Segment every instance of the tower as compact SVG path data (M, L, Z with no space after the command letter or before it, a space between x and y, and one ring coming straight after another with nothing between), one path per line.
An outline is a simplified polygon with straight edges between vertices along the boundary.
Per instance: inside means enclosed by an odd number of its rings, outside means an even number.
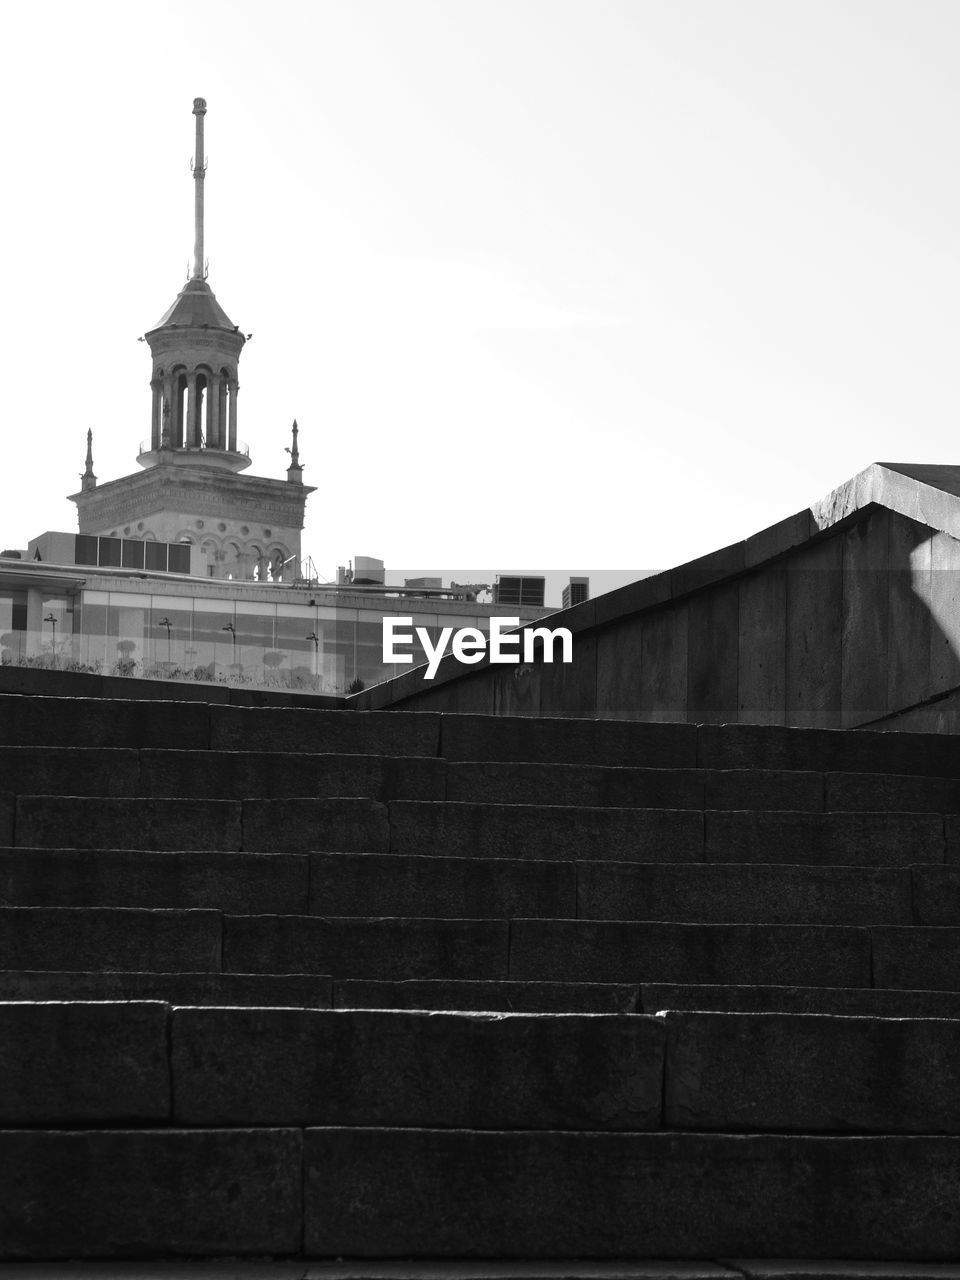
M208 576L277 581L295 577L300 559L300 541L306 498L314 489L303 485L295 421L286 481L239 474L251 465L248 449L237 438L238 363L246 339L219 304L208 282L204 253L204 202L207 165L204 147L205 99L196 97L192 106L195 119L195 153L192 165L194 192L194 249L191 276L158 323L144 335L152 357L150 433L137 458L142 471L105 484L97 484L89 448L81 492L70 497L77 504L80 533L198 544Z
M206 171L204 144L205 99L196 98L192 107L196 122L196 150L192 166L195 191L194 208L195 235L192 275L157 325L144 335L153 359L150 446L137 459L144 468L157 464L161 450L194 454L193 461L237 471L250 466L249 456L237 443L238 362L245 338L217 301L208 283L204 252L204 190Z

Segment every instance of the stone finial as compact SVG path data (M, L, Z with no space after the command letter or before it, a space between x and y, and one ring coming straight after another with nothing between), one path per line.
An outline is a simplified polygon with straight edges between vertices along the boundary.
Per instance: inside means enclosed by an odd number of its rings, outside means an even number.
M295 419L292 426L292 446L285 449L290 456L290 463L286 473L288 481L294 483L302 483L302 466L299 461L298 438L299 427Z
M86 491L95 488L97 484L97 478L93 470L92 439L92 429L88 429L87 436L87 447L85 463L85 469L81 476L81 491Z

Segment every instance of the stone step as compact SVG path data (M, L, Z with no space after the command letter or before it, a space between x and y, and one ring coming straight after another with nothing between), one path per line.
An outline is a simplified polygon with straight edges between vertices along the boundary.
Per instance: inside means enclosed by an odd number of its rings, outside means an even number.
M470 803L556 805L586 807L732 810L865 811L960 813L960 783L957 779L888 774L799 771L750 768L729 769L677 768L619 768L590 765L450 761L445 763L445 794L396 797L407 799L441 799Z
M9 1130L0 1131L0 1253L7 1258L297 1256L320 1258L415 1258L690 1259L775 1258L951 1260L960 1252L960 1226L953 1208L960 1171L960 1139L950 1136L827 1136L442 1130L325 1127L233 1129Z
M585 859L647 863L682 862L746 862L867 866L897 866L960 860L960 822L935 814L754 812L651 809L614 809L399 801L389 804L390 852L405 854L578 860Z
M333 1003L333 985L329 976L289 974L282 975L258 974L76 970L20 970L0 970L0 1001L160 1001L170 1005L208 1006L298 1007L329 1008ZM637 1012L637 988L628 988L634 1000L630 1007L602 1009L597 1011Z
M960 780L870 773L831 773L762 769L622 768L582 765L486 762L461 763L426 757L268 752L76 747L0 746L0 776L3 791L24 795L129 796L228 799L363 797L378 800L445 800L476 804L715 810L860 811L956 814L960 809Z
M304 752L414 756L438 756L439 718L431 714L396 712L358 712L336 710L239 707L188 701L127 700L86 698L41 697L0 693L0 744L14 746L154 747L164 749Z
M180 1007L157 1002L0 1002L0 1125L112 1126L135 1122L206 1127L337 1126L416 1128L513 1129L592 1132L667 1129L751 1133L960 1134L960 1024L954 1019L894 1019L797 1014L667 1011L661 1015L502 1013L353 1009Z
M0 970L82 970L311 975L395 981L418 979L600 983L754 984L768 986L879 987L954 991L960 958L960 927L668 923L659 921L330 917L294 915L222 915L218 911L116 908L0 907Z
M847 1264L835 1260L829 1263L738 1260L735 1266L701 1261L653 1262L552 1262L497 1260L467 1260L396 1262L265 1260L208 1260L164 1262L114 1262L0 1263L0 1280L746 1280L960 1280L960 1267L947 1264Z
M665 1126L698 1131L908 1133L960 1133L960 1025L954 1020L888 1019L772 1013L668 1012L665 1016L668 1030L663 1119Z
M447 979L391 981L346 979L334 983L334 1003L339 1008L407 1009L454 1011L471 1010L512 1013L642 1013L639 1004L639 985L631 984L451 980Z
M140 969L192 973L221 971L222 918L219 912L210 910L120 909L108 908L34 908L0 907L0 970L83 970L128 971Z
M40 1130L19 1128L0 1130L0 1258L186 1257L289 1256L302 1253L302 1129L237 1128L216 1130L137 1127L125 1129Z
M681 862L747 862L865 866L907 866L914 863L960 862L960 816L888 813L820 813L615 809L397 801L386 804L363 798L244 800L22 795L0 817L0 837L6 846L59 848L282 852L336 851L383 852L412 855L576 861L588 858L646 863Z
M0 1003L0 1061L5 1085L0 1097L0 1125L113 1125L136 1121L217 1127L334 1125L422 1126L426 1119L440 1127L606 1130L644 1130L661 1125L666 1025L664 1019L630 1015L448 1013L369 1010L327 1011L303 1008L172 1008L164 1003Z
M234 914L483 918L569 918L728 923L960 925L960 867L865 868L745 864L654 864L431 857L395 854L273 854L208 851L29 849L0 849L0 903L7 906L171 908L211 908Z
M715 984L675 984L645 983L640 986L638 1010L651 1015L664 1010L711 1011L738 1013L792 1013L891 1018L960 1018L960 977L955 990L890 989L877 988Z
M891 1257L949 1261L957 1256L960 1232L953 1206L960 1161L960 1139L953 1137L801 1137L796 1135L493 1133L436 1130L312 1129L305 1133L305 1251L320 1256L477 1256L679 1258L729 1258L754 1253L769 1257Z
M960 779L960 741L949 735L793 728L777 726L660 724L645 722L453 714L441 713L439 755L451 761L508 761L661 768L755 769L761 764L767 769L883 773Z
M960 743L949 735L787 728L776 726L660 724L628 721L553 719L405 712L363 712L306 708L245 707L189 701L48 697L0 693L0 745L176 748L198 750L306 752L440 757L453 761L506 761L665 768L754 769L761 761L766 769L882 773L960 779Z

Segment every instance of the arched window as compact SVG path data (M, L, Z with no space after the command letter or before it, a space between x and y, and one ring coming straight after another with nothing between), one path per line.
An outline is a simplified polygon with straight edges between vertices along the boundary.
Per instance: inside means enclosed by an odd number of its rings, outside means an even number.
M208 366L201 366L197 368L196 379L197 443L202 447L206 446L210 441L209 431L211 422L210 393L212 382L212 373Z
M179 366L173 372L172 379L173 401L171 407L171 414L170 435L172 447L179 449L185 446L185 432L187 421L188 386L186 370Z

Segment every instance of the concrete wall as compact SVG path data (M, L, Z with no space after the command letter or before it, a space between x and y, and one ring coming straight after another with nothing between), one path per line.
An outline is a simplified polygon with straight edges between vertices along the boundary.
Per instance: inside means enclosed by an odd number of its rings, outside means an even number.
M405 709L698 722L733 722L831 727L882 726L948 730L958 727L960 707L949 721L935 709L960 682L960 540L872 502L824 531L803 526L806 512L742 544L552 616L551 625L568 625L574 632L572 665L484 666L470 671L446 661L432 685L418 671L360 696L360 706L402 705ZM911 723L896 723L910 709Z

